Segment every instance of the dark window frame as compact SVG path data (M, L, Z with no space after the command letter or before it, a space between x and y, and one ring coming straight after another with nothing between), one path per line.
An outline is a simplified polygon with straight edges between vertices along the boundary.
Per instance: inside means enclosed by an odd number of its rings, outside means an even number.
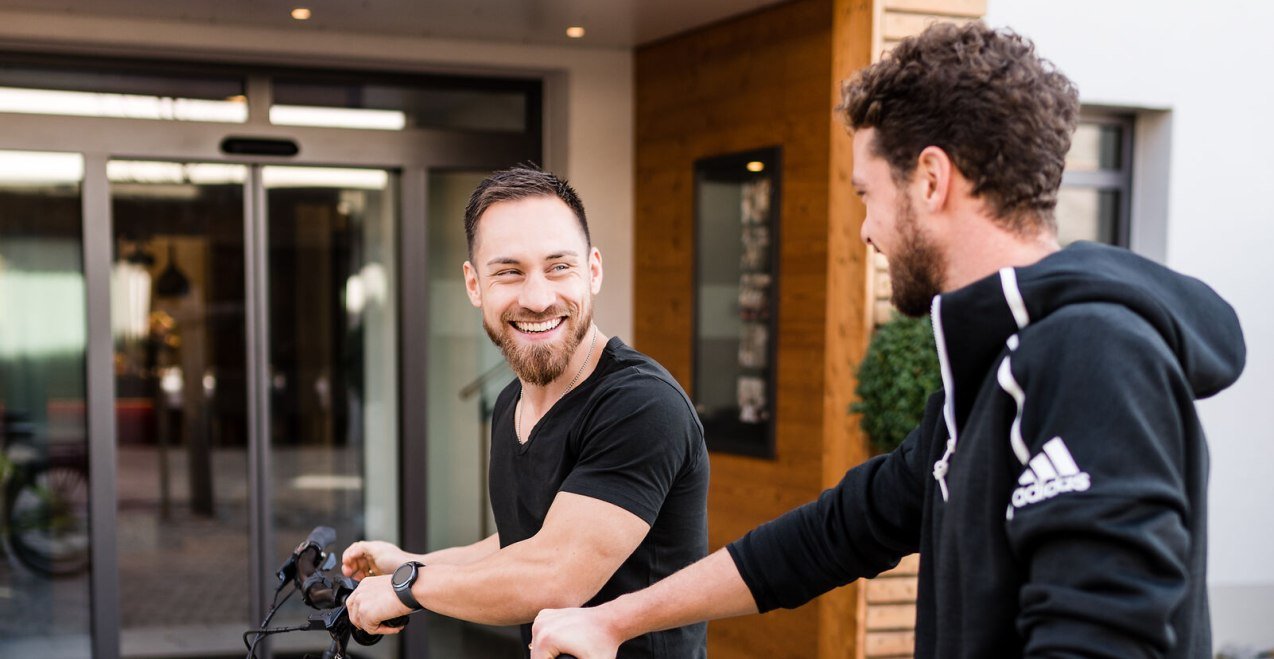
M1105 110L1084 110L1080 115L1079 124L1120 127L1120 167L1116 169L1103 169L1095 171L1076 172L1068 170L1064 172L1061 188L1088 189L1100 191L1116 191L1119 195L1119 205L1114 224L1114 244L1127 249L1130 245L1131 223L1131 205L1133 188L1134 144L1135 116L1131 114Z

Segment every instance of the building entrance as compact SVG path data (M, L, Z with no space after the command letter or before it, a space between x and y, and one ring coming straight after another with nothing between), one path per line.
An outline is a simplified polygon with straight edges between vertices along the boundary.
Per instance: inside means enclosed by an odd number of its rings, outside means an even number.
M489 526L469 472L481 483L480 439L469 426L475 402L458 398L460 388L493 364L490 351L475 346L468 361L434 377L428 352L480 333L480 322L460 297L430 292L455 276L432 267L454 255L458 188L483 172L539 156L538 83L470 81L462 94L432 78L286 73L217 71L218 87L173 74L132 79L130 95L87 73L59 69L60 78L0 72L0 110L10 128L0 136L0 399L5 447L0 472L6 479L55 462L84 478L61 489L31 490L60 497L27 534L60 569L34 569L7 548L0 569L0 656L241 656L241 634L263 616L278 563L316 524L335 526L341 547L358 538L387 539L421 551L440 542L473 542ZM360 655L390 658L466 637L468 631L434 621L436 639L388 639ZM327 637L292 634L271 641L275 654L321 650ZM160 110L153 116L119 111L118 96L136 109L152 98ZM301 620L307 612L297 601L275 618ZM458 426L475 436L432 436L432 429ZM43 107L30 100L33 90L61 100ZM241 79L242 94L225 95L225 79ZM259 149L290 143L292 153ZM435 470L457 482L430 481ZM198 98L204 88L214 88L218 98ZM71 117L67 103L87 109ZM466 422L446 420L460 409Z

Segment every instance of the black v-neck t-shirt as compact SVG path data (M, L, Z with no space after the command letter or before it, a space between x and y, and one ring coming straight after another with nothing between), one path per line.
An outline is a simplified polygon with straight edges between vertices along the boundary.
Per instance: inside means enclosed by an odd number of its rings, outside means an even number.
M499 395L493 413L489 477L491 503L502 547L530 538L540 530L548 510L559 491L587 496L619 506L646 521L652 527L639 546L586 606L593 606L648 586L707 555L706 501L709 478L709 463L700 422L688 397L663 366L612 337L605 346L595 371L550 408L530 432L525 445L518 442L513 421L521 384L515 379ZM706 657L706 624L702 623L636 637L620 646L620 659L652 657L675 659ZM529 643L531 625L522 625L523 639Z

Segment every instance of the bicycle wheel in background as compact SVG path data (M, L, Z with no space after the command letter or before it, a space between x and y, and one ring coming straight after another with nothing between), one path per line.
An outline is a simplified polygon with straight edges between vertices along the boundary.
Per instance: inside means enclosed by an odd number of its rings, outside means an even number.
M6 516L9 544L16 558L34 571L51 576L72 575L87 569L89 563L88 482L86 471L76 466L53 465L34 468L32 472L15 474L8 487Z

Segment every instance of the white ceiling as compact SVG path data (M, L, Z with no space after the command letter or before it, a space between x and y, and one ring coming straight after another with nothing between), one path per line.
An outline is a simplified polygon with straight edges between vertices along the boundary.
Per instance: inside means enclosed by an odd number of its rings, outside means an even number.
M316 31L349 32L488 40L543 44L578 44L584 46L631 48L784 0L6 0L0 0L0 8L81 16L100 16L183 21L202 24L226 24ZM290 18L291 9L300 6L312 9L312 18L304 22ZM567 26L585 26L587 34L579 40L565 37Z

